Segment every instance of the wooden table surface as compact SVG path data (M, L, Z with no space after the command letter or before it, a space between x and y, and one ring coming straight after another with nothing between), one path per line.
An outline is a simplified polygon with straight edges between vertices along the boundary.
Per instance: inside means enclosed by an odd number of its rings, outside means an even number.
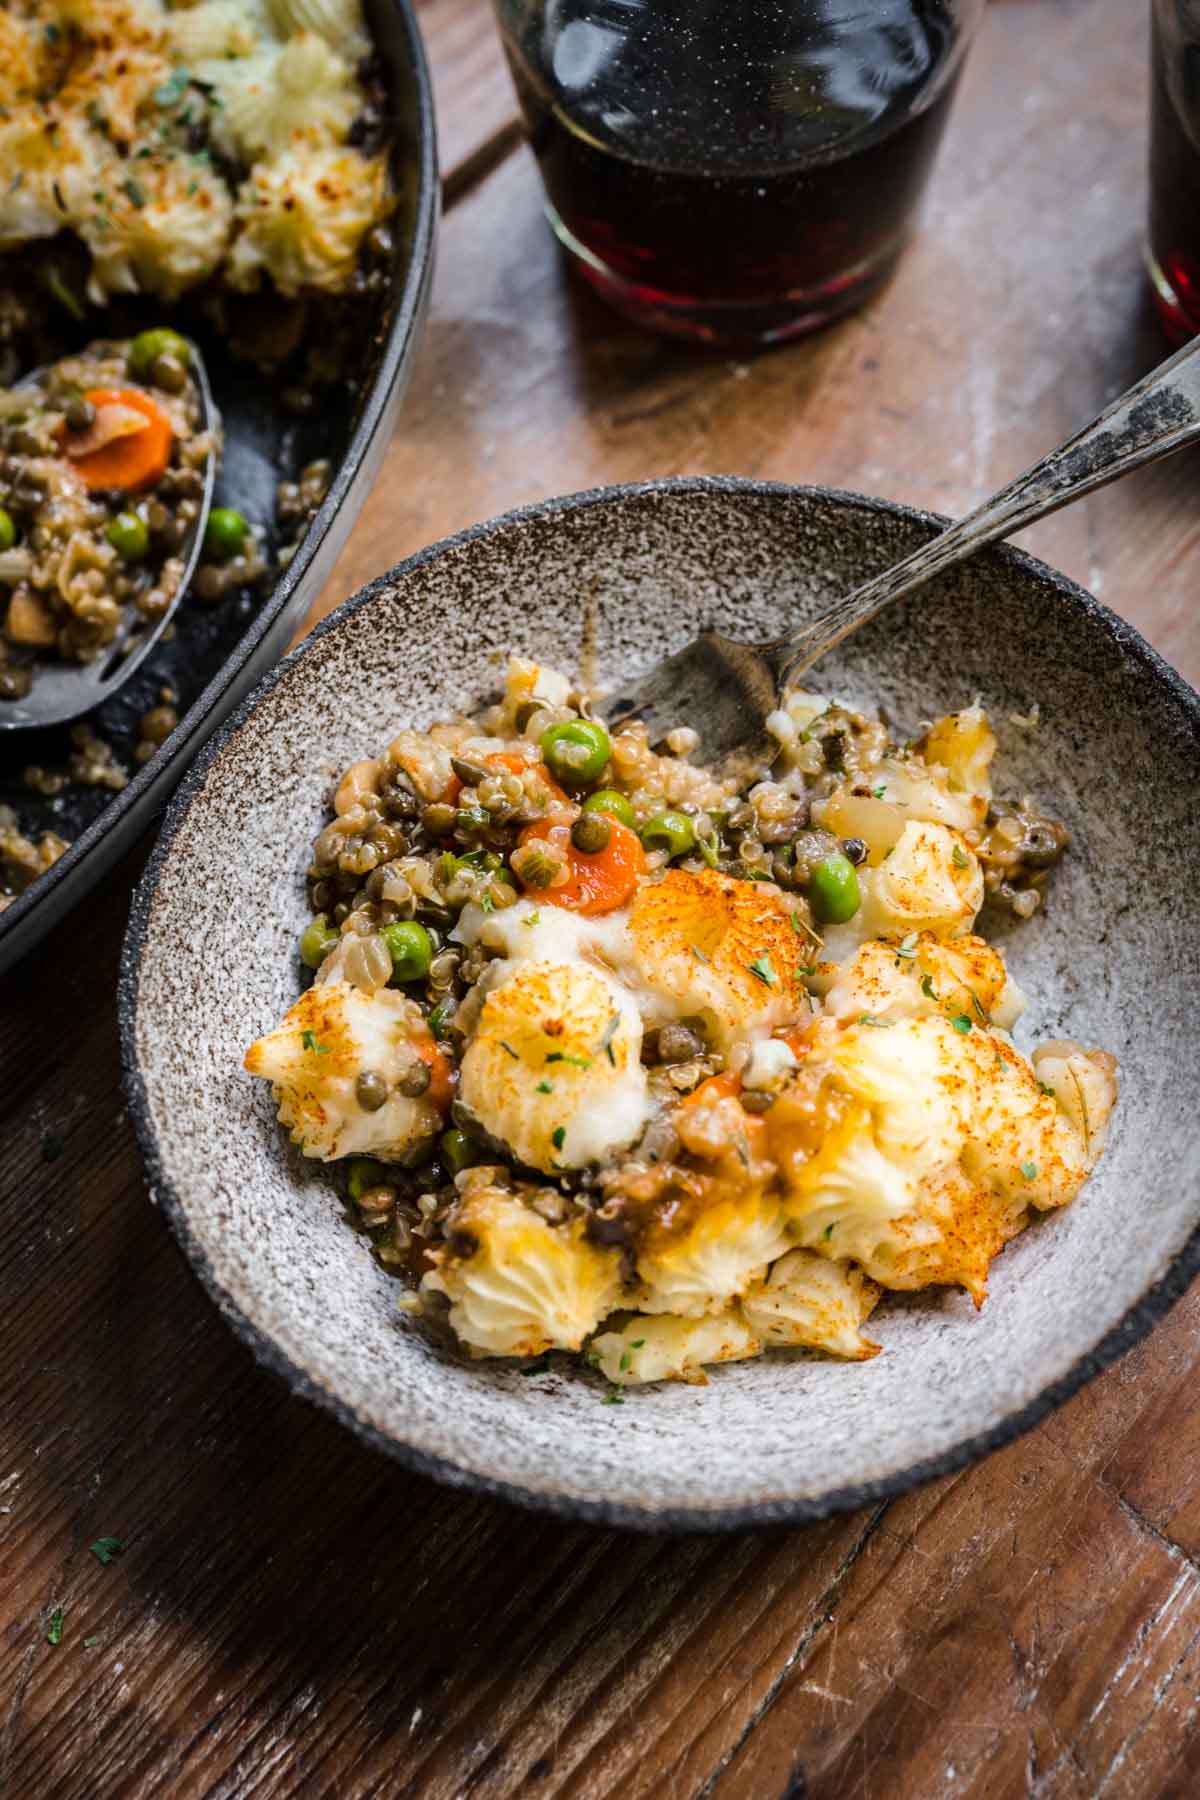
M149 1204L123 1103L112 1000L120 936L145 845L5 983L0 1004L3 1230L0 1261L0 1793L27 1796L606 1796L797 1800L802 1796L1134 1796L1200 1793L1200 1294L1193 1291L1142 1346L1033 1432L980 1465L891 1502L811 1528L695 1538L622 1535L549 1520L428 1483L373 1455L254 1366L205 1299ZM427 0L421 9L437 80L448 201L431 319L410 398L380 478L320 604L326 611L367 576L452 529L545 494L631 477L714 470L832 483L959 513L1161 355L1138 264L1145 195L1146 7L1131 0L992 0L941 159L921 235L888 291L855 320L760 360L693 353L634 333L566 280L538 212L538 187L482 0ZM1200 674L1200 627L1193 599L1197 460L1186 457L1132 479L1028 533L1028 543L1127 615L1193 680ZM105 1565L89 1547L106 1536L125 1546Z

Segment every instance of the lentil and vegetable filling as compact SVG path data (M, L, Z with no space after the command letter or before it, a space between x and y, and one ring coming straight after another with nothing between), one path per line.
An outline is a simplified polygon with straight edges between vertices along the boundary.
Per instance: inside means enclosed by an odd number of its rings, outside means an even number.
M185 571L187 550L199 520L207 461L219 453L219 428L204 426L188 341L165 329L146 331L130 342L99 342L50 366L35 382L0 393L0 701L27 694L40 658L90 662L113 642L129 612L153 622L170 607ZM213 553L226 557L235 546L216 540L210 520ZM237 549L247 534L242 520Z
M693 761L698 735L684 722L657 745L638 722L609 733L584 692L550 669L514 659L501 698L475 717L408 731L340 776L307 873L312 914L298 949L314 980L279 1026L250 1047L246 1068L272 1082L280 1117L306 1156L346 1161L349 1202L383 1262L407 1278L406 1308L446 1322L471 1355L538 1356L551 1349L581 1352L614 1383L703 1378L704 1367L785 1344L860 1359L878 1350L861 1329L884 1289L958 1284L982 1302L989 1261L1032 1215L1071 1200L1099 1156L1116 1087L1112 1057L1062 1040L1024 1056L1010 1036L1023 1002L999 952L974 933L984 897L1025 917L1037 908L1067 833L1028 800L992 797L995 737L978 707L947 715L899 745L881 722L816 694L793 693L770 721L778 752L749 784Z

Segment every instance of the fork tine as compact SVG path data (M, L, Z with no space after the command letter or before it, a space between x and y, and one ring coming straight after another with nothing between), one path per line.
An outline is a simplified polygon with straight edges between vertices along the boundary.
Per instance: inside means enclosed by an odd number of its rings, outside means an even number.
M646 723L652 743L659 742L674 726L689 725L700 733L699 759L716 763L736 750L754 763L771 760L774 752L764 728L765 717L777 704L776 678L769 654L708 631L613 696L600 710L612 728L636 718Z

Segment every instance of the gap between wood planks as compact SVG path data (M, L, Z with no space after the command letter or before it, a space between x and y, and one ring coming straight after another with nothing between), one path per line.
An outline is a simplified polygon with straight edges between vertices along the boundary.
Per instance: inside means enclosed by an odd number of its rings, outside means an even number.
M815 1640L832 1622L847 1578L881 1524L891 1502L886 1500L876 1504L856 1537L840 1561L825 1591L817 1601L810 1626L804 1630L735 1740L722 1755L697 1794L697 1800L710 1800L740 1751L778 1699L794 1669L798 1666ZM797 1779L803 1782L802 1772Z
M487 137L484 141L444 175L442 183L443 214L449 213L460 200L466 197L485 181L525 140L521 119L515 115Z

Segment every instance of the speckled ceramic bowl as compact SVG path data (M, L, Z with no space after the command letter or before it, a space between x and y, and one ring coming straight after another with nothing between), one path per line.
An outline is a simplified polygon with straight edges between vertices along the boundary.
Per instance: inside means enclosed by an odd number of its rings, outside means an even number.
M599 1379L567 1363L533 1381L501 1363L471 1363L438 1346L396 1309L396 1290L348 1224L329 1172L289 1154L265 1087L241 1072L242 1049L286 1010L297 992L296 935L306 918L303 873L333 775L408 723L422 724L487 692L510 648L570 669L591 652L596 670L616 678L681 645L701 624L764 638L820 607L936 530L933 518L851 496L725 480L688 480L616 489L550 502L472 530L414 557L346 603L259 686L205 752L176 797L134 906L123 970L122 1019L130 1095L154 1194L215 1301L262 1360L373 1443L437 1477L565 1513L644 1526L731 1526L821 1516L954 1468L1025 1429L1150 1328L1200 1264L1200 1046L1193 1026L1200 948L1191 905L1200 877L1194 804L1200 785L1200 701L1130 629L1067 580L1015 552L991 552L869 627L821 668L821 685L911 722L982 696L997 726L1006 784L1032 790L1065 816L1075 841L1042 913L1001 935L1031 1002L1021 1041L1068 1032L1118 1054L1123 1088L1108 1152L1076 1205L1032 1227L998 1258L983 1313L954 1292L886 1299L872 1323L884 1354L857 1366L778 1353L716 1371L707 1387L657 1386L608 1408Z

